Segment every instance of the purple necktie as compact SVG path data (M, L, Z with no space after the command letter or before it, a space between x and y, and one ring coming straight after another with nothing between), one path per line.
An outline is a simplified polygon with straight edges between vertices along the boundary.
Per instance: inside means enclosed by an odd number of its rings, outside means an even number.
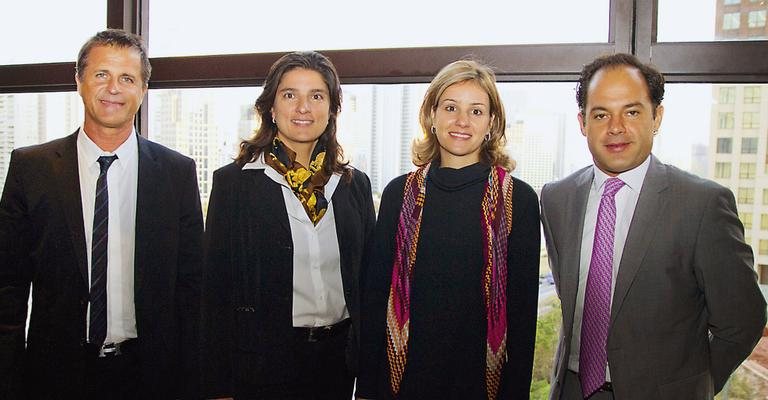
M579 372L584 398L588 397L598 390L605 382L605 374L607 359L606 348L610 315L614 238L616 215L615 195L625 183L617 178L610 178L606 180L598 211L591 259L585 293L581 334L581 344L579 360Z

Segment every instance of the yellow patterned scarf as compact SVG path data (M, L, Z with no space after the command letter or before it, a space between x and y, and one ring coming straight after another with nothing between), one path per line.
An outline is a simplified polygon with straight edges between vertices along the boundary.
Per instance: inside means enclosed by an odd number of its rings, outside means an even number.
M330 177L323 169L325 158L325 147L318 143L315 147L308 168L295 161L296 153L282 143L276 136L269 154L265 154L265 162L283 176L291 189L303 206L310 219L316 226L327 210L328 202L324 195L324 188Z

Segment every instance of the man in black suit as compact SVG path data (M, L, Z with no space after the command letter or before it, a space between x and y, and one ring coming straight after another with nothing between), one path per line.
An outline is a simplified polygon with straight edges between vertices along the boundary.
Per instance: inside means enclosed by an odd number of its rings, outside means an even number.
M76 67L76 83L86 111L82 127L67 137L36 146L14 150L0 205L0 398L173 398L194 396L196 388L202 218L194 161L138 135L133 126L135 115L147 91L151 68L144 45L137 36L118 30L106 30L95 35L81 48ZM32 309L25 345L25 330L30 283L32 287Z

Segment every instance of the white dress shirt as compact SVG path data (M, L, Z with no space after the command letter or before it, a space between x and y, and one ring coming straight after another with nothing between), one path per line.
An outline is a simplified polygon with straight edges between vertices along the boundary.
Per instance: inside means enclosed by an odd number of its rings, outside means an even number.
M309 218L303 206L287 183L284 177L264 162L263 153L257 161L244 164L243 169L263 169L266 176L282 186L282 192L290 225L293 247L293 300L292 305L293 325L297 327L313 327L330 325L349 317L345 301L341 274L339 245L336 230L335 219L332 196L340 180L339 174L333 174L324 187L324 194L329 203L326 212L316 226Z
M134 268L136 212L138 177L138 142L135 131L112 154L101 150L84 132L81 127L77 139L77 151L80 187L90 286L93 224L96 183L101 170L97 160L101 156L117 155L118 157L111 165L107 172L109 204L107 266L107 330L105 343L117 343L137 336L134 300ZM87 317L90 318L90 302Z
M581 245L578 286L569 361L569 369L579 372L579 363L581 328L583 315L584 295L590 265L599 205L601 197L605 187L605 181L610 177L594 165L594 178L590 190L584 220ZM627 236L635 209L650 162L650 155L643 163L631 170L622 173L616 176L626 184L615 194L616 210L616 221L614 237L614 243L611 292L611 302ZM606 380L610 382L610 373L607 367L606 372Z

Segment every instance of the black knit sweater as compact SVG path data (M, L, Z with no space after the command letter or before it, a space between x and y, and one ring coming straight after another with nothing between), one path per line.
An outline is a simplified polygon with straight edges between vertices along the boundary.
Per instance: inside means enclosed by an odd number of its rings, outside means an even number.
M480 205L490 168L480 163L460 169L440 168L433 165L427 177L427 191L411 287L410 324L407 363L398 399L485 399L486 319L482 293L481 212ZM508 315L508 363L504 366L500 398L528 399L535 336L540 240L539 216L537 196L531 187L517 179L513 181L513 228L509 238L507 311ZM379 399L390 398L386 352L386 306L391 278L397 223L403 198L405 175L392 181L384 191L376 229L373 260L368 269L364 271L360 376L357 384L359 397Z

